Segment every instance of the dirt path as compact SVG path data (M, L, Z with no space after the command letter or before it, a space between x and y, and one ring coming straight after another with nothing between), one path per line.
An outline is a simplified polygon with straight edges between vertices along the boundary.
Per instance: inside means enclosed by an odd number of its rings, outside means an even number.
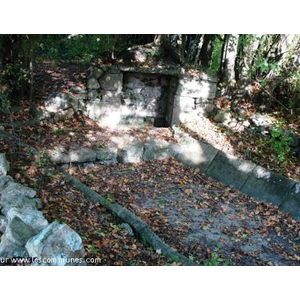
M120 165L109 168L98 167L92 170L89 176L77 176L98 192L114 200L130 209L150 225L152 230L180 252L191 258L196 262L202 264L214 263L219 264L254 265L300 265L300 224L279 211L275 207L257 202L235 190L227 187L200 174L196 171L183 166L171 159L163 162L155 162L137 165Z

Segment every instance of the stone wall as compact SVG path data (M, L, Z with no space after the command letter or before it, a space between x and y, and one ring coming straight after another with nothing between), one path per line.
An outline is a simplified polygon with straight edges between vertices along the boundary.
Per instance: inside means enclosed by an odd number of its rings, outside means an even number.
M16 258L27 258L36 259L31 263L34 265L84 265L84 261L85 251L80 236L66 224L62 224L56 221L50 224L45 218L41 209L43 205L40 199L36 197L36 191L30 188L15 182L7 173L9 170L9 164L6 159L4 154L0 154L0 230L3 234L0 241L0 264L10 264L9 259Z
M45 108L41 118L59 120L67 118L72 118L74 113L79 111L91 119L100 121L105 125L130 124L137 125L171 126L175 124L197 121L201 116L205 116L212 111L214 107L213 102L216 92L217 79L215 75L203 72L191 74L182 69L137 68L110 66L89 67L86 88L72 87L68 94L58 93L52 94L45 104Z

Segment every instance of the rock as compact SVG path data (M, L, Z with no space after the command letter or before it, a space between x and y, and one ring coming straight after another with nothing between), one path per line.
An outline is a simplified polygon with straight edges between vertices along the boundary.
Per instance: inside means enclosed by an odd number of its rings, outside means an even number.
M0 194L4 188L8 186L8 184L13 182L13 178L10 176L0 176Z
M97 150L97 159L100 163L100 164L108 166L117 164L117 148L114 148L109 147L105 148Z
M94 77L90 78L89 78L87 82L87 88L89 89L96 90L100 88L100 85L96 78L92 78Z
M183 164L194 168L198 168L201 172L205 172L219 151L210 145L205 143L183 135L179 137L180 143L173 147L176 159Z
M245 184L240 191L264 202L271 203L279 207L283 201L289 193L293 187L295 183L287 178L278 174L272 172L262 167L258 166L251 172L250 176Z
M123 81L123 77L122 73L105 73L100 79L100 83L101 87L103 90L112 91L121 91L122 89Z
M141 162L142 160L143 153L144 149L144 144L141 142L136 141L128 144L121 150L119 151L118 156L118 161L121 163L134 163Z
M19 217L15 216L8 224L6 229L2 237L0 245L0 257L12 258L13 257L26 257L27 253L24 247L28 240L36 234L34 230L28 225L22 221Z
M134 236L134 233L131 227L128 223L122 223L121 226L124 230L126 233L126 235L133 236Z
M231 116L230 112L223 111L219 111L215 117L214 116L214 121L218 123L228 124L231 120Z
M299 223L300 221L300 185L298 182L291 191L280 207L281 210L285 212L291 213L292 217L296 219Z
M212 162L206 172L206 175L218 180L227 185L231 185L236 188L241 189L251 174L256 165L252 162L240 159L226 153L219 151L217 155Z
M88 99L95 99L99 98L99 94L97 90L90 90L88 93Z
M92 162L96 160L97 153L94 151L90 149L86 148L78 148L80 149L70 151L69 155L70 159L70 162L80 163L87 162Z
M74 264L68 260L73 258L83 258L85 255L85 251L80 236L66 224L59 224L56 220L37 235L28 240L26 247L27 251L31 257L44 258L49 258L53 259L51 265L63 266L68 265L72 265Z
M112 91L101 91L101 97L103 102L106 102L110 104L115 107L119 107L121 103L121 92L117 91L118 92Z
M12 196L10 195L22 197L34 198L36 194L36 191L28 187L26 187L18 183L12 182L11 182L1 191L2 197L3 200L4 195L7 196Z
M65 148L60 146L55 148L51 151L50 150L49 156L50 160L54 163L58 164L69 163L70 161L69 153L67 152Z
M256 127L268 127L274 123L274 119L271 117L267 115L257 114L253 114L250 118L253 123Z
M100 99L95 99L95 100L88 102L86 107L86 111L84 112L86 116L93 120L98 120L101 118L102 112L102 101L101 103Z
M5 175L7 175L7 173L9 170L10 169L9 164L6 158L5 154L1 153L0 154L0 176Z
M57 112L60 110L65 110L71 107L70 99L68 94L66 93L53 93L55 94L51 94L49 98L45 103L45 107L48 112Z
M249 121L247 120L243 122L242 125L243 126L246 128L250 126L251 125Z
M143 156L143 160L146 161L159 160L166 159L173 156L174 154L173 150L173 146L169 143L165 141L153 140L155 139L149 138L145 145L145 150Z
M6 217L2 215L0 215L0 232L4 233L6 229L8 222Z
M79 101L79 100L83 100L87 99L87 90L80 87L72 87L70 90L71 93L75 94L75 98ZM76 110L74 107L73 108Z
M195 109L195 100L194 98L186 97L175 96L174 99L174 108L176 108L180 110L180 111L189 112Z
M80 87L76 86L70 88L70 92L74 93L75 94L79 94L86 93L86 90Z
M22 207L24 208L12 208L7 212L7 216L8 222L11 222L16 216L21 219L21 220L32 228L35 233L36 234L37 234L42 230L48 226L48 222L44 217L42 212L32 208L26 207Z
M92 73L93 77L96 77L94 78L99 79L104 72L102 69L98 68L94 68Z
M40 199L36 198L28 198L23 196L15 195L3 195L0 200L0 204L2 208L2 212L5 216L6 215L10 209L15 208L20 209L24 209L26 208L35 210L43 208L42 207L42 203Z

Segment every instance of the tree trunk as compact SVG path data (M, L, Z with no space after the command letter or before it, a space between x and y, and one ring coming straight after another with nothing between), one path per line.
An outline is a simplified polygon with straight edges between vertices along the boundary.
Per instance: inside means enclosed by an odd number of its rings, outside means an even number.
M235 35L227 35L224 39L224 44L223 64L222 77L222 81L225 85L225 93L226 93L230 94L232 90L235 85L235 65L238 49L238 45L239 35L237 34Z
M211 65L212 61L213 47L213 43L215 39L216 35L206 34L205 33L203 40L203 42L200 53L200 65L206 68L209 68Z

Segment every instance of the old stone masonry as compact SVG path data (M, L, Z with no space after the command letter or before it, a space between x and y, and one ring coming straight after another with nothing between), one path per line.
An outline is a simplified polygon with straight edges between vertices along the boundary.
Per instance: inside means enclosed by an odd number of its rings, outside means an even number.
M30 188L15 182L7 173L9 170L9 164L4 154L0 154L0 205L1 209L0 220L0 230L3 234L1 238L0 247L0 264L6 264L11 258L33 258L32 265L80 265L84 264L85 251L80 236L66 224L62 224L56 221L50 224L48 222L43 215L42 209L42 203L40 199L36 198L36 191Z
M119 66L102 66L91 66L87 73L87 79L85 88L77 86L72 87L68 93L52 93L41 109L39 119L45 122L55 122L73 117L74 113L83 114L89 118L101 122L105 125L115 125L119 124L130 125L152 125L160 127L195 121L200 117L210 113L214 108L213 100L216 93L217 77L213 74L202 71L192 75L180 68L142 68Z

